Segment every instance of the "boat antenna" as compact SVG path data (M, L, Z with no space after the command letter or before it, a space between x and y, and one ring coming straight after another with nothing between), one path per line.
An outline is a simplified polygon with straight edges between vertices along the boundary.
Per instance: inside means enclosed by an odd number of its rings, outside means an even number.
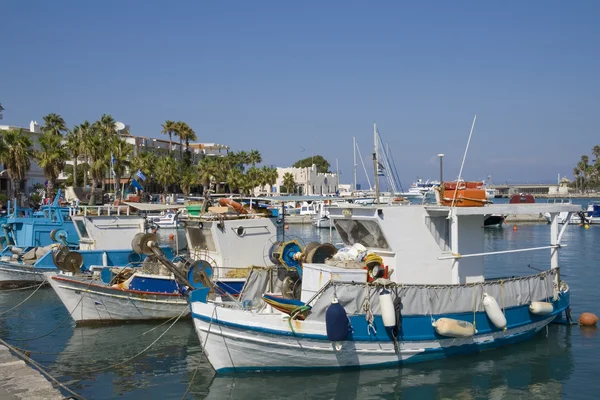
M462 173L464 166L470 143L476 120L476 115L475 115L473 120L465 150L459 172L456 189L454 190L454 194L452 202L452 209L455 205L456 198L458 191L458 186L462 177Z
M356 149L358 152L361 162L366 178L369 185L369 190L372 190L372 186L369 178L369 174L367 172L363 157L362 155L359 147L357 143L356 145Z
M377 130L375 122L374 125L374 146L373 159L375 179L375 197L376 195L375 203L379 205L379 183L378 174L379 170L378 165L378 145Z
M356 139L357 138L353 137L353 153L354 161L353 165L354 183L354 192L358 191L357 190L357 171L356 152Z

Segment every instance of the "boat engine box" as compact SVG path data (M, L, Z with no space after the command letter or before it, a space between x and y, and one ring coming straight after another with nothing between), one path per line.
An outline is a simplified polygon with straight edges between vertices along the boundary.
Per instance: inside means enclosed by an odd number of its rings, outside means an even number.
M367 269L346 268L333 266L325 264L318 264L304 263L302 270L302 288L301 301L305 303L313 297L328 281L332 280L340 282L348 282L367 283Z

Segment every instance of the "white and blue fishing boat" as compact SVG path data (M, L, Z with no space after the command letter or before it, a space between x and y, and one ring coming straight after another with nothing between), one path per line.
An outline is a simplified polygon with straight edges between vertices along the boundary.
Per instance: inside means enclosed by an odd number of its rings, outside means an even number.
M34 266L35 262L55 246L61 244L75 248L79 245L79 238L71 218L73 210L67 207L61 207L58 203L60 192L52 204L42 206L37 212L30 209L22 209L15 206L9 209L8 217L3 225L3 241L5 246L0 253L0 288L25 286L43 282L44 278L42 274L35 270Z
M260 370L332 369L390 367L507 346L530 338L568 310L570 303L570 289L560 276L559 252L566 225L560 228L557 217L560 212L575 213L580 207L566 204L517 204L451 208L444 206L363 207L351 206L329 209L336 228L347 249L324 262L306 259L307 255L284 243L278 258L283 266L271 269L258 268L251 271L238 303L222 302L208 287L191 291L190 302L194 325L209 361L218 373ZM485 215L493 214L512 215L548 212L552 217L548 246L486 253L483 228ZM550 257L547 270L539 274L489 280L484 274L484 257L525 251L547 251ZM275 306L274 294L284 299ZM324 250L321 246L311 252ZM291 291L289 281L295 284Z

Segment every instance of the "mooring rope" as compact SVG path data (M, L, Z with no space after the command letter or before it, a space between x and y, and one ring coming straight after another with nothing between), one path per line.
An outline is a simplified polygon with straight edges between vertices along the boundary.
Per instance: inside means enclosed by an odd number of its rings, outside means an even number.
M182 311L168 328L157 338L151 343L142 350L133 356L127 359L107 367L96 369L83 371L89 373L94 373L104 371L126 363L136 358L147 351L165 335L177 322L185 313L189 309L185 308Z
M4 293L12 292L15 291L19 291L28 290L33 288L37 288L39 285L36 284L31 286L21 287L9 289L4 289L0 290L0 295Z
M52 355L78 354L96 352L98 346L91 346L93 347L85 350L72 351L54 352L47 352L35 351L17 347L16 348L23 352L27 352L29 354ZM165 325L170 322L178 316L176 315L162 322L158 325L147 330L138 335L133 337L128 340L123 342L119 342L120 345L123 345L131 343L151 332Z
M0 338L0 343L7 347L9 349L25 362L31 365L38 371L61 388L66 391L72 395L77 399L86 400L84 397L78 394L63 384L51 375L51 374L44 370L42 366L32 359L17 349Z
M45 278L44 280L29 296L19 303L13 307L8 310L4 311L0 313L0 316L8 313L14 310L23 304L31 298L46 282Z
M184 400L187 396L195 379L197 373L202 362L202 358L204 354L209 335L210 335L210 330L212 326L213 319L216 311L216 307L214 307L213 310L209 324L207 335L201 350L199 360L197 365L189 382L185 392L180 400Z

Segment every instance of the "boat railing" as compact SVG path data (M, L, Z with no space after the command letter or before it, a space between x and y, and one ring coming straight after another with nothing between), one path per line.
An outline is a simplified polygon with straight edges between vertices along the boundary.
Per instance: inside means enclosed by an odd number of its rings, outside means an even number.
M94 206L89 206L85 205L75 206L69 207L69 216L112 216L131 215L131 208L126 205L110 205Z

